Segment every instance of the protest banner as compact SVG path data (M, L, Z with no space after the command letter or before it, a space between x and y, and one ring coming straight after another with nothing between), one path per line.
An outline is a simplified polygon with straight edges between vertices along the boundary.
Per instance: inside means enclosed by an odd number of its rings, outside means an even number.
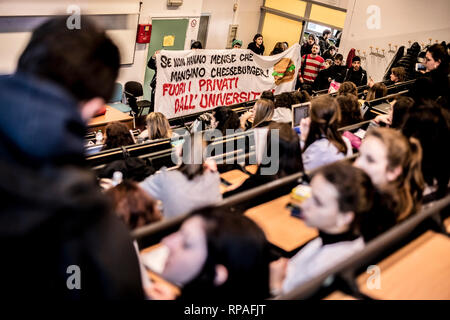
M227 106L257 99L263 91L271 90L276 94L293 91L300 66L300 46L296 44L284 52L273 56L260 56L247 49L217 50L191 50L175 51L163 50L156 56L157 74L155 98L155 111L161 112L168 118L177 117L212 109L218 106Z

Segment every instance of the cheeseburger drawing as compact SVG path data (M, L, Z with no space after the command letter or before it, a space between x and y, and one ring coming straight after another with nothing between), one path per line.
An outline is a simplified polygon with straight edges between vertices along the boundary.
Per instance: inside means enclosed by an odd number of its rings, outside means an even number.
M295 70L295 65L293 61L291 59L287 58L282 58L281 60L274 65L274 71L272 75L274 76L275 82L276 85L280 85L281 83L293 81L294 80Z

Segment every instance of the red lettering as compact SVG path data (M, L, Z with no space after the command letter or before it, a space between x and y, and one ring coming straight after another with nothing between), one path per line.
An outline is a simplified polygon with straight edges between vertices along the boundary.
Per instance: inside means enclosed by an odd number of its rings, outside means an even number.
M233 93L233 104L235 104L240 103L239 98L239 93L235 93L237 92Z
M228 93L227 92L226 97L225 105L231 105L232 103L232 97L233 93Z
M200 79L199 82L199 91L202 91L203 88L206 84L206 80L202 79Z

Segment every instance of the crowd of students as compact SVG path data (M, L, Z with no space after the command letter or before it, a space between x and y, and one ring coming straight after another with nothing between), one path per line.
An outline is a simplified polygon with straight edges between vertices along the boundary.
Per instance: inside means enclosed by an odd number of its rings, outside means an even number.
M0 268L1 283L11 296L23 296L29 280L25 276L30 261L40 261L34 270L39 276L35 284L41 296L64 298L104 298L149 299L170 298L191 299L264 298L293 289L364 248L367 243L417 212L424 194L436 191L439 198L447 193L450 175L448 153L440 153L449 141L449 56L446 48L438 44L427 48L425 64L428 71L418 77L409 97L399 96L393 100L390 114L374 118L364 138L356 145L339 128L363 121L364 114L357 87L367 83L367 73L362 69L359 57L353 57L351 69L342 68L343 57L326 41L331 32L324 32L318 44L312 35L301 49L305 67L298 75L302 90L273 96L273 92L264 92L251 111L239 116L227 107L217 108L208 118L209 128L225 133L229 130L254 131L258 170L240 186L222 196L217 164L206 157L203 131L185 137L179 156L181 162L173 169L163 169L134 181L126 178L101 191L93 172L83 167L84 124L111 96L119 68L119 51L103 31L83 17L83 29L67 30L65 18L54 18L37 28L19 60L15 75L0 78L0 99L5 116L1 117L0 162L0 189L6 198L1 227L4 262ZM301 204L302 216L307 225L319 231L319 236L304 247L292 258L270 262L267 239L259 226L240 212L230 212L212 207L227 197L299 172L305 172L311 176L311 197ZM162 272L163 277L181 287L180 297L163 294L165 289L148 283L129 231L155 222L191 213L179 230L163 239L161 244L168 249L168 257ZM150 141L175 137L165 116L153 111L146 118L147 127L137 139ZM124 124L112 123L106 129L105 149L137 143ZM320 78L342 82L337 97L326 95L311 98L308 89ZM297 133L292 127L292 105L310 101L309 117L302 119ZM67 268L74 265L81 269L81 290L68 290L67 285ZM381 98L387 95L386 85L373 83L364 101ZM259 54L264 54L263 35L257 34L248 48ZM405 69L393 68L390 80L395 84L405 80ZM318 52L326 53L335 63L323 71L325 62ZM341 161L355 152L359 152L355 161ZM272 54L287 49L281 41ZM275 164L276 173L265 174L264 170ZM241 46L243 42L235 41L234 46ZM276 149L280 156L272 157Z

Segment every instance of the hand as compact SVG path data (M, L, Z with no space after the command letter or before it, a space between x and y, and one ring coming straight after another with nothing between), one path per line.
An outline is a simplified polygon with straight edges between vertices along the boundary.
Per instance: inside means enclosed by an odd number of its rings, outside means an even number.
M304 80L301 76L299 79L302 84L304 83Z
M302 141L306 141L307 136L308 136L311 120L309 117L307 118L305 118L300 121L300 125L301 139Z
M375 83L373 79L371 78L369 78L368 85L371 89Z
M206 159L204 162L203 166L205 171L217 172L217 166L216 162L212 159Z
M240 120L241 128L244 129L246 128L246 121L251 119L254 118L254 115L252 111L248 111L241 115Z
M156 50L158 51L155 51L152 57L152 58L156 58L156 55L160 53L161 50Z
M148 298L152 300L175 300L177 296L173 289L168 285L162 282L155 282L150 286L146 288L145 289L145 293Z
M270 286L271 292L278 293L282 292L281 291L284 280L286 277L286 273L287 267L289 260L285 258L281 258L276 261L270 263Z
M380 124L380 122L384 123L388 125L390 125L392 124L392 120L390 115L377 115L373 120L376 124Z

